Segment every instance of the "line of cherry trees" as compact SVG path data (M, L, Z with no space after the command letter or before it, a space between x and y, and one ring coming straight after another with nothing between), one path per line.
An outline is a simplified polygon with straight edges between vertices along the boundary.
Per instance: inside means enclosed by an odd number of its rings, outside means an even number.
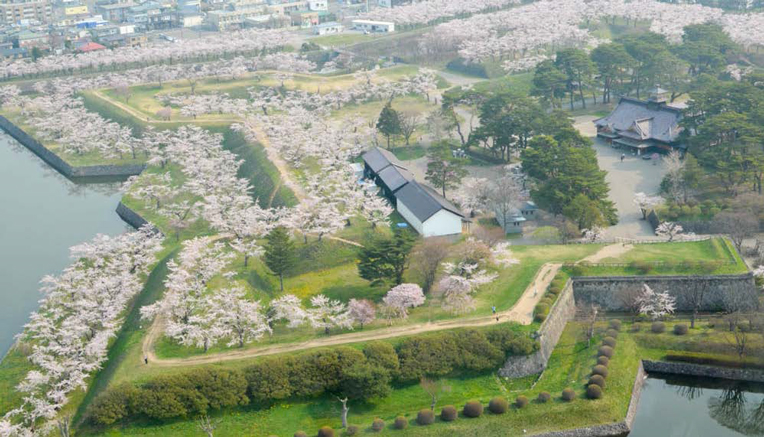
M250 29L228 33L217 33L201 38L180 40L173 44L161 43L150 43L142 47L124 47L89 53L52 55L36 59L9 59L0 63L0 77L7 79L24 76L36 76L48 74L70 74L81 70L98 69L113 67L192 61L211 56L218 58L227 53L253 53L273 51L290 43L290 34L284 30L266 30Z
M71 256L74 262L59 275L43 277L41 290L44 294L38 310L33 313L18 341L32 349L28 356L33 367L16 389L23 394L22 404L7 413L0 421L0 436L15 436L48 435L61 408L67 403L69 394L78 389L86 389L89 377L100 368L106 358L110 340L115 337L123 322L125 309L130 300L140 292L150 268L156 261L155 255L161 248L162 237L147 227L115 237L100 235L91 241L71 248Z

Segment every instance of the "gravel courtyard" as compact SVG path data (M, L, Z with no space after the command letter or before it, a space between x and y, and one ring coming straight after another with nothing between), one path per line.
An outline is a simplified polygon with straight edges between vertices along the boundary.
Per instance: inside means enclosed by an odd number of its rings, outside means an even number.
M653 230L646 221L642 219L641 213L633 203L633 197L635 192L657 193L665 172L661 160L654 166L652 161L646 161L637 156L628 155L623 162L619 161L623 150L614 149L602 141L595 138L597 132L592 121L599 117L593 116L583 116L574 118L575 126L581 133L594 139L599 165L604 170L608 172L606 179L610 186L610 197L617 207L619 216L619 223L615 226L608 228L607 232L610 237L635 237L654 236Z

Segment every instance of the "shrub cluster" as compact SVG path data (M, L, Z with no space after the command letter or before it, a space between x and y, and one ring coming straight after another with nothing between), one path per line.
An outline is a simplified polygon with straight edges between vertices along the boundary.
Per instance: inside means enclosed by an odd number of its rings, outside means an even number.
M323 426L325 427L320 428L318 432L318 437L334 437L335 434L333 429L332 428L328 426Z
M385 425L385 423L383 420L379 418L375 418L372 423L372 430L379 432L383 430Z
M564 287L567 280L567 276L564 272L560 271L551 282L542 298L534 309L534 320L538 322L543 322L547 318L551 308Z
M435 419L433 410L428 409L423 409L418 412L416 420L419 425L429 425L433 423Z
M604 366L608 366L609 362L609 358L605 356L599 356L597 359L597 364L600 365Z
M463 416L471 418L476 418L481 416L483 412L483 405L478 401L470 401L465 404L463 411Z
M563 400L568 402L572 401L576 398L576 394L574 390L571 388L565 388L562 392L562 398Z
M349 436L354 436L359 434L360 432L360 427L356 425L349 425L344 433Z
M492 413L497 414L503 414L507 412L509 407L508 402L505 398L501 397L493 397L489 402L488 408Z
M673 331L675 335L686 335L688 332L688 326L685 324L678 324L674 325Z
M586 390L586 394L589 399L599 399L603 396L602 387L598 385L594 384L591 384L587 386Z
M612 348L615 348L616 344L616 339L610 336L603 338L603 345L608 346Z
M604 388L605 386L605 376L603 376L599 374L595 374L591 376L589 380L589 384L594 384L600 386L598 387Z
M622 324L621 320L617 319L611 319L609 323L609 327L614 330L619 331L621 330Z
M665 324L662 322L657 321L652 323L651 327L651 331L654 333L661 333L665 332Z
M613 347L605 345L602 345L598 350L598 355L600 356L604 356L608 358L612 358L614 351Z
M528 398L525 396L520 396L516 397L515 406L518 408L523 408L527 406L529 402Z
M592 370L592 374L597 375L601 375L602 377L606 378L608 374L608 370L607 367L600 365L595 365Z
M540 403L546 403L550 401L551 399L551 394L547 392L542 392L538 394L537 401Z
M294 433L293 437L308 437L306 432L302 431L298 431Z
M408 424L408 420L404 417L403 416L399 416L395 418L393 425L394 429L401 430L407 428Z
M457 411L455 407L451 405L449 405L442 408L440 417L442 421L447 422L454 421L457 417Z
M109 425L127 418L140 417L162 420L193 416L213 410L252 403L262 405L289 398L312 397L328 392L342 392L351 399L367 399L388 396L392 382L413 383L423 377L436 377L481 372L500 367L509 355L527 355L537 350L538 344L524 333L515 331L505 325L483 330L462 330L411 337L401 342L397 349L385 342L370 343L361 351L348 347L338 347L307 352L290 356L266 357L241 370L196 369L176 374L159 376L139 386L126 385L110 388L95 400L89 411L89 418L95 425Z

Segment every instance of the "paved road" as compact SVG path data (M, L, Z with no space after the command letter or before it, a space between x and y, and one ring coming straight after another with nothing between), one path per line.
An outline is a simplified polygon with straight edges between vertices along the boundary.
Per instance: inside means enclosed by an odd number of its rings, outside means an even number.
M610 197L618 209L619 223L607 229L607 234L612 237L626 237L631 238L638 237L653 236L654 232L648 223L642 219L641 213L633 203L633 197L635 192L644 192L650 194L656 194L660 188L660 183L665 173L665 169L659 160L655 166L652 161L644 161L639 157L627 156L623 162L620 161L622 151L611 147L596 138L596 129L592 121L599 117L591 116L582 116L574 118L575 126L581 133L594 139L600 168L608 172L606 179L610 186Z

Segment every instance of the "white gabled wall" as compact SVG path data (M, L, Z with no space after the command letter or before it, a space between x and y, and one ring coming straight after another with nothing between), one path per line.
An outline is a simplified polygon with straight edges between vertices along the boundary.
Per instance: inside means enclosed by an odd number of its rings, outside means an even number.
M424 231L420 233L425 237L450 235L459 234L462 232L462 221L461 217L445 209L442 209L423 223Z
M400 215L408 222L410 226L414 228L419 234L424 235L423 229L423 225L409 209L400 200L396 198L396 208Z

